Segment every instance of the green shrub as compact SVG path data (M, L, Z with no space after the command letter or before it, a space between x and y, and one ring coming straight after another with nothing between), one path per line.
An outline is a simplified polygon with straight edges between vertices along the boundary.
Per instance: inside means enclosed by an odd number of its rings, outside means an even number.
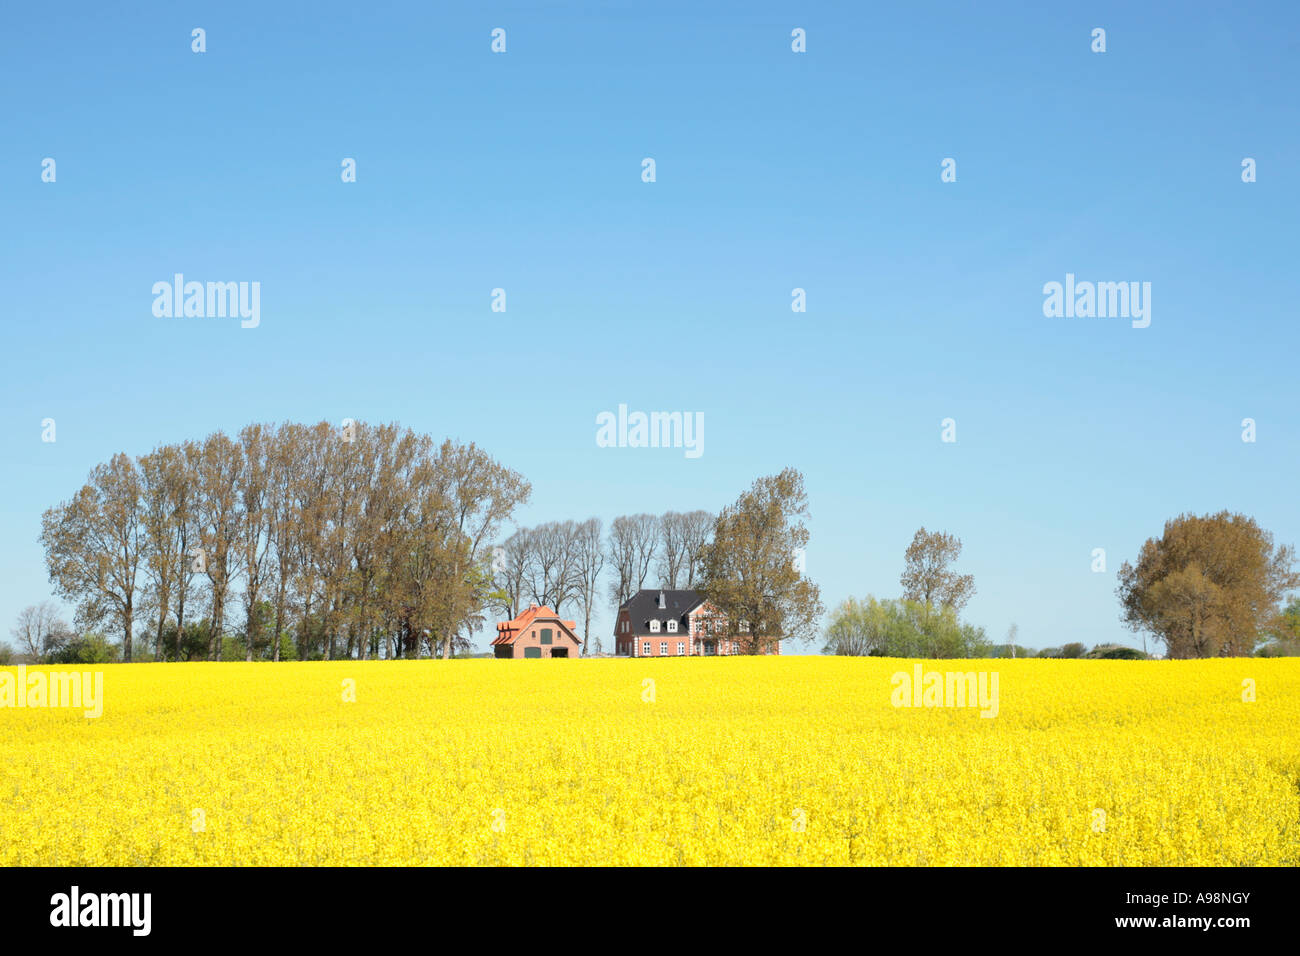
M1085 657L1091 659L1128 660L1143 660L1150 659L1149 655L1145 654L1140 650L1130 647L1112 644L1095 646Z
M102 635L91 633L75 638L60 646L45 657L45 664L96 664L115 663L120 660L120 647L107 641Z
M938 608L907 600L878 600L869 595L865 601L849 598L833 611L826 634L825 654L878 656L912 658L967 658L988 657L992 646L983 628L961 622L952 608Z
M1300 656L1300 641L1280 639L1276 639L1263 645L1255 652L1255 656L1272 658L1281 657L1291 657Z
M298 660L296 643L292 632L285 632L280 637L280 661L294 661Z

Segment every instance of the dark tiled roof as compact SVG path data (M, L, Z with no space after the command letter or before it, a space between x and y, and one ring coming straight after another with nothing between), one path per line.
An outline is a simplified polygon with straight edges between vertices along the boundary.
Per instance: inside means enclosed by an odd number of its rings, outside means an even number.
M631 635L641 635L650 633L649 622L653 617L664 622L672 618L677 618L681 632L688 632L687 615L705 600L704 596L694 590L642 589L620 606L620 611L627 610L631 624ZM658 607L660 593L664 595L665 608Z

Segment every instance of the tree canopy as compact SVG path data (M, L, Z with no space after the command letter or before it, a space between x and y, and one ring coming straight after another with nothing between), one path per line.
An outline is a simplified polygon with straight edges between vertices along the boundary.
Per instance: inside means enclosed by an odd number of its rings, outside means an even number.
M973 575L959 575L950 568L960 555L962 548L962 540L945 532L928 533L923 526L916 533L905 553L905 567L900 579L903 590L903 598L926 606L949 607L959 614L975 591Z
M1146 631L1165 644L1169 658L1189 658L1250 655L1266 632L1280 625L1279 605L1286 593L1300 586L1300 576L1294 572L1294 548L1274 545L1273 537L1248 516L1223 512L1202 516L1183 514L1166 522L1162 536L1146 540L1134 565L1126 561L1119 572L1118 594L1124 623L1135 631Z
M801 472L789 467L778 474L760 478L731 505L723 509L715 521L713 541L704 550L701 589L707 598L727 616L729 630L746 654L762 653L779 640L810 640L823 610L818 586L802 572L798 559L810 537L802 520L808 517L807 497Z
M78 622L86 627L107 623L121 629L123 659L131 661L135 622L142 614L153 623L155 660L184 653L186 599L202 597L208 659L221 659L225 616L239 594L249 660L262 640L278 660L286 629L297 634L300 658L318 651L328 660L339 646L365 659L384 640L392 657L465 646L493 590L487 550L500 527L530 495L529 482L471 443L441 442L393 424L372 426L349 421L341 428L326 424L249 425L233 438L219 431L201 441L163 446L136 460L122 453L95 468L83 489L43 515L42 539L49 574L58 594L76 604Z

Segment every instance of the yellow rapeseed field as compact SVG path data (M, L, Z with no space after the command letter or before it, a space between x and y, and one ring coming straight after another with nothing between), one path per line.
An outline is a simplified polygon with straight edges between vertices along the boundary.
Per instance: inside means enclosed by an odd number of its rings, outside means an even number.
M891 674L912 671L912 661L787 656L782 658L117 665L103 667L103 716L87 720L80 710L0 707L0 865L439 864L1297 865L1300 854L1300 661L1255 659L1170 662L1024 660L925 662L926 670L985 670L999 673L997 717L970 708L894 707Z

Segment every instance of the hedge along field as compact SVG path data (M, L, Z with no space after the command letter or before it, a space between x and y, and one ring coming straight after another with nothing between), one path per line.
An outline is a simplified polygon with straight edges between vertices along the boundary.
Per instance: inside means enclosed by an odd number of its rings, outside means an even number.
M1249 659L1159 662L1024 660L924 661L925 671L997 671L998 716L981 718L979 708L894 707L892 674L913 672L916 661L788 656L779 658L104 665L103 715L95 720L69 709L0 707L0 865L123 864L775 864L1296 865L1300 860L1300 661ZM1254 682L1256 701L1242 700L1246 679Z

